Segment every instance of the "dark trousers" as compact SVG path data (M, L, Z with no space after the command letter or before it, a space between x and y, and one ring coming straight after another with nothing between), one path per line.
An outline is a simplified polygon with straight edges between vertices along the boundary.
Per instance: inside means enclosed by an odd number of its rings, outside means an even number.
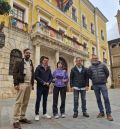
M37 86L37 94L36 101L35 110L35 114L38 115L39 113L40 103L42 95L43 97L43 105L42 103L43 107L43 114L46 114L47 110L47 101L49 90L49 88L44 86Z
M108 95L108 91L106 85L107 84L104 84L100 85L94 85L93 87L95 94L98 106L100 112L103 113L104 111L103 105L101 99L101 92L103 96L103 97L106 110L106 114L111 114L111 110L110 103Z
M57 109L58 104L58 100L59 92L60 92L61 99L61 103L60 110L61 114L65 113L65 107L66 93L67 87L66 86L64 87L58 87L54 86L53 93L53 115L59 114L58 113L58 107Z
M81 100L82 106L81 106L83 114L84 113L85 113L87 109L86 108L86 90L75 90L75 88L73 92L74 96L74 110L73 108L74 112L74 113L78 113L79 99L79 92L81 95Z

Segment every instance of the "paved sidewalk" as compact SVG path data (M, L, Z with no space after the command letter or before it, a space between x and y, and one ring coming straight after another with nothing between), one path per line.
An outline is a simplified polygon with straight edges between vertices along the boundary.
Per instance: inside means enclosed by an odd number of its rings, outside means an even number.
M33 123L34 124L28 125L22 125L22 129L120 129L120 89L112 89L114 90L109 90L109 94L111 102L112 112L114 113L112 113L114 120L113 122L110 122L105 119L106 118L101 119L97 119L96 116L97 112L98 114L98 110L95 97L93 91L89 91L87 94L87 103L88 113L90 114L90 118L85 118L83 117L81 112L81 108L79 108L79 116L77 119L73 119L72 117L73 113L73 98L72 93L68 93L67 95L66 106L66 111L67 117L58 119L57 120L53 118L49 120L47 120L42 118L41 117L39 122L34 121L34 112L35 102L35 98L31 98L28 108L27 113L27 118L31 119ZM13 109L15 100L13 99L10 99L6 100L0 100L0 129L12 129L12 121ZM48 104L48 112L51 116L52 114L52 95L49 95ZM41 112L40 116L42 116L42 107L40 110ZM60 104L60 101L59 102Z

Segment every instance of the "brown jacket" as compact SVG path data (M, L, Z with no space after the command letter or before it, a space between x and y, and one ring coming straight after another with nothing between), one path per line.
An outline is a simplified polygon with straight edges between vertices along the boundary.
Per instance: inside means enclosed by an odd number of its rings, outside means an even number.
M20 85L18 84L20 83L24 83L25 74L24 73L24 58L20 61L16 61L14 67L13 72L14 86ZM31 64L30 64L32 69L31 73L32 72L31 82L32 86L34 85L34 69L33 65L32 60L30 60Z

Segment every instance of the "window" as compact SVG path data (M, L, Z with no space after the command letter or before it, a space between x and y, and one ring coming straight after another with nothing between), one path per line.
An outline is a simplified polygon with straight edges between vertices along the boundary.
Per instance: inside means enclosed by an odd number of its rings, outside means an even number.
M44 25L44 26L48 25L48 21L45 20L41 18L40 20L40 24Z
M77 21L76 12L76 8L72 7L72 18L76 23Z
M18 20L22 22L24 22L24 18L25 10L20 8L21 7L19 7L15 5L13 5L14 13L14 17Z
M21 51L17 49L13 49L10 54L10 58L9 69L9 75L13 75L13 69L15 62L21 60L22 58L22 52Z
M118 45L114 44L110 46L113 48L118 47L116 46Z
M84 42L83 47L84 45L83 49L84 51L88 51L87 43Z
M101 39L104 40L104 33L102 29L101 32Z
M94 29L94 25L95 24L91 23L91 33L94 34L95 33Z
M103 58L107 57L106 56L106 54L104 50L103 52Z
M106 63L107 63L106 54L105 50L104 52L103 50L103 62Z
M87 29L86 18L83 14L82 16L82 23L84 28Z
M92 47L92 55L96 55L96 51L95 47Z

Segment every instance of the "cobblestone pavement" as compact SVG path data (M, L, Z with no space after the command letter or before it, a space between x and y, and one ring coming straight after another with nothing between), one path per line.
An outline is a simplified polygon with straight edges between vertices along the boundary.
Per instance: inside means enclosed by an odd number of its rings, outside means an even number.
M112 89L114 90L109 90L109 94L111 102L112 112L112 116L113 114L114 121L112 122L107 121L105 118L100 119L96 118L96 114L98 113L98 110L95 97L93 91L89 91L87 94L87 103L88 113L90 114L90 118L85 118L83 117L81 112L81 108L79 108L79 116L77 119L73 119L72 117L73 113L73 97L72 93L68 93L67 95L66 106L66 118L62 118L56 119L53 118L49 120L44 119L41 117L42 115L42 111L40 108L41 114L40 112L40 121L36 122L35 120L34 122L34 112L35 98L31 98L30 101L27 112L26 116L31 120L32 120L33 124L29 125L22 125L22 129L120 129L120 89ZM0 100L0 129L12 129L12 121L13 109L15 101L15 99L9 99L5 100ZM52 114L52 95L49 95L48 104L48 112L51 116ZM60 104L60 99L59 102Z

